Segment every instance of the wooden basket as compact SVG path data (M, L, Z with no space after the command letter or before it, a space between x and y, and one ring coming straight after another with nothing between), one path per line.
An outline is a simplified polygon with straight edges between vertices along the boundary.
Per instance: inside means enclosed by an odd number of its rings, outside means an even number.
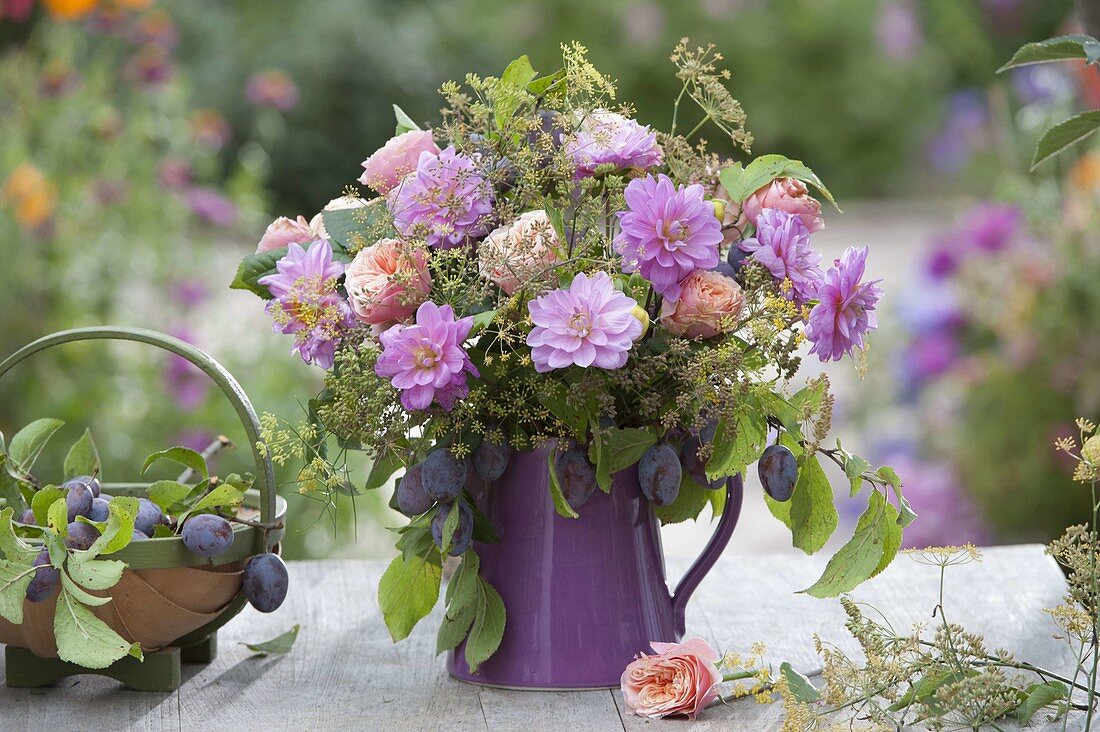
M170 648L165 657L146 664L136 676L137 660L127 657L103 672L92 671L58 660L52 627L57 594L40 603L24 603L24 624L16 626L0 617L0 642L7 646L7 685L38 686L75 673L105 673L138 688L169 690L179 686L179 660L211 661L216 652L216 631L241 611L246 601L241 590L243 568L249 556L275 550L286 529L264 529L235 523L233 546L224 554L216 557L217 565L188 551L179 536L141 540L110 556L129 565L118 584L106 591L91 593L111 597L112 601L90 610L129 642L137 642L150 654ZM276 496L273 466L259 447L259 426L255 411L237 381L209 355L182 340L152 331L117 327L94 327L62 331L34 341L0 363L0 376L31 355L60 344L88 340L130 340L152 345L183 357L204 372L218 385L239 416L253 453L256 469L255 488L246 492L244 509L258 515L260 522L267 525L282 523L286 512L286 500ZM103 491L115 496L144 495L146 484L103 484Z

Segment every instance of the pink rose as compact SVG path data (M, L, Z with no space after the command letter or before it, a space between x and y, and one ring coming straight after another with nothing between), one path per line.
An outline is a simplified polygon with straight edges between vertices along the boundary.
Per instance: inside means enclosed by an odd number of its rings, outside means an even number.
M267 228L257 247L256 254L264 252L286 248L293 243L306 245L318 239L328 239L328 234L324 227L322 217L319 213L309 222L302 216L292 219L285 217L278 217Z
M384 195L394 188L404 176L416 169L421 152L428 151L435 155L441 151L435 143L430 131L413 130L394 137L362 163L364 171L358 182L373 188L379 195Z
M621 687L627 708L639 716L656 719L675 714L685 714L693 721L700 711L712 702L718 695L717 687L723 680L716 666L718 655L702 638L693 638L679 644L652 642L651 646L657 655L640 654L626 668L621 678Z
M821 204L808 193L807 187L803 182L793 178L779 178L750 195L742 204L740 225L746 220L755 226L761 211L768 208L779 209L798 216L811 234L825 227L821 216Z
M479 270L483 276L498 285L506 294L511 295L524 283L549 274L549 267L556 259L555 252L559 245L557 235L544 209L522 213L513 223L494 230L478 247Z
M371 325L387 327L405 319L414 313L419 305L427 299L431 288L431 277L427 267L427 253L422 249L412 249L404 242L394 239L381 239L375 244L359 251L346 270L345 286L351 307L360 320Z
M689 338L710 338L735 327L745 301L739 284L731 278L712 270L695 270L681 282L681 298L677 302L664 301L660 317L661 324L672 334Z

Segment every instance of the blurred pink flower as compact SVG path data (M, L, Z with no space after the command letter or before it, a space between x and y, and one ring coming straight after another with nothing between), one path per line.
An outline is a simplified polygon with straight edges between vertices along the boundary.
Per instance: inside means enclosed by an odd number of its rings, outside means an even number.
M347 268L345 284L351 307L361 321L376 326L389 326L406 319L428 298L431 287L431 277L427 267L428 260L427 253L423 248L415 249L400 240L382 239L375 244L359 251Z
M820 203L808 193L806 185L801 181L794 178L779 178L757 190L743 202L741 210L741 224L747 221L758 227L758 218L765 209L776 209L798 216L810 234L824 228Z
M912 0L886 0L880 5L874 28L875 40L883 54L894 60L901 61L909 60L919 51L923 41L923 34L917 10Z
M197 216L216 226L223 227L233 226L237 220L237 210L236 205L233 201L216 189L203 187L191 187L186 194L186 200L193 213Z
M692 638L681 643L650 643L656 655L639 654L626 668L620 681L626 707L638 716L657 719L681 713L692 720L718 696L717 688L723 678L716 665L719 656L702 638Z
M709 338L735 328L744 303L744 298L739 284L731 278L712 270L696 270L681 283L681 298L677 301L664 301L660 317L661 325L672 334L689 338Z
M431 131L412 130L394 137L361 164L365 170L358 180L361 184L369 186L379 194L384 195L394 188L403 177L416 169L421 152L427 151L433 154L438 154L440 150L434 141Z
M268 69L252 75L247 82L245 92L248 99L257 106L270 108L282 111L287 111L297 106L300 101L300 91L292 79L283 71L276 69Z
M216 110L207 108L197 110L191 114L190 119L191 130L198 144L217 150L225 146L232 138L232 128L224 116Z
M192 172L190 164L184 159L176 157L164 157L158 165L156 173L158 181L164 188L171 190L179 190L188 186L192 179Z
M124 70L124 74L127 79L141 87L151 90L161 87L173 78L175 74L175 65L167 50L163 46L152 44L147 44L138 49L128 62Z

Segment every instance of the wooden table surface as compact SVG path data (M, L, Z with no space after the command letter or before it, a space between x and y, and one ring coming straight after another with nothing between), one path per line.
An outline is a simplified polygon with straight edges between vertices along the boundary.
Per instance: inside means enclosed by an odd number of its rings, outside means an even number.
M686 728L685 722L652 722L628 714L618 690L556 693L507 691L469 686L447 677L443 658L433 656L439 608L401 644L391 644L374 596L384 561L291 562L291 591L286 605L270 616L247 609L220 632L220 656L209 666L185 666L183 686L173 694L153 694L122 690L114 681L88 676L71 679L54 688L34 690L0 688L0 730L308 730L617 730ZM840 603L792 594L816 579L826 559L755 555L723 557L703 583L688 610L688 635L702 635L719 649L746 651L754 641L766 641L773 665L787 659L800 669L818 668L811 637L815 632L851 651L855 646L844 630ZM1065 586L1060 571L1038 545L986 549L983 562L948 569L946 606L953 620L986 635L991 647L1003 647L1053 670L1071 670L1070 655L1042 609L1059 603ZM884 574L861 587L854 595L879 607L899 629L929 619L936 598L937 570L900 556ZM774 730L781 726L782 705L743 701L706 710L691 730ZM265 641L298 623L302 626L296 647L288 656L257 658L238 643ZM671 561L670 574L679 576L686 564ZM1039 718L1032 729L1045 729ZM1079 718L1069 728L1080 729Z

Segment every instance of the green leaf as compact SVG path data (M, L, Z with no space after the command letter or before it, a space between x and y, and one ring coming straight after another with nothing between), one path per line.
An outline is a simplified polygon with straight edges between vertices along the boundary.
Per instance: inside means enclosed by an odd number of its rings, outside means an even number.
M563 517L576 519L580 516L573 509L565 499L560 486L556 472L555 464L556 450L549 450L547 459L552 498L554 503L556 512Z
M800 459L799 476L792 496L790 514L793 545L808 554L812 554L823 547L838 525L839 517L834 504L834 498L831 486L816 456L806 459Z
M507 66L502 74L499 87L493 101L493 107L494 115L498 128L504 129L508 126L508 122L528 94L527 86L537 75L527 56L523 55L513 61Z
M8 457L5 453L0 452L0 497L1 505L9 506L21 514L25 507L25 501L18 482L14 476L9 473L7 463ZM2 434L0 434L0 443L2 443ZM0 444L1 451L4 445Z
M264 299L272 299L272 295L266 286L259 284L258 280L276 272L276 263L288 254L288 248L284 247L279 249L267 251L246 256L240 263L234 278L230 285L231 289L247 290Z
M369 204L359 207L324 211L321 215L333 246L334 258L346 262L351 262L350 252L355 252L373 243L377 238L396 235L391 220L387 221L390 215L382 199L373 199Z
M431 612L438 598L442 572L440 566L415 556L406 560L399 556L392 561L379 582L378 593L379 604L392 639L396 642L406 638L419 621Z
M487 582L479 576L478 581L478 598L476 603L474 620L469 632L465 649L465 659L471 672L476 673L477 668L497 650L503 637L506 621L505 607L497 591Z
M1026 698L1017 711L1017 719L1021 725L1026 725L1039 710L1054 703L1068 698L1068 688L1065 684L1055 681L1048 681L1044 683L1033 683L1024 689Z
M440 625L437 635L436 655L451 650L458 646L468 635L476 616L476 603L467 603L452 608L448 608Z
M812 186L829 202L839 209L833 196L820 179L811 169L799 160L793 160L777 154L759 156L742 169L739 163L720 171L719 180L733 202L741 203L756 191L779 178L794 178Z
M398 105L394 104L393 106L396 122L395 137L410 131L420 131L421 129Z
M62 569L60 572L61 583L65 594L71 595L73 599L81 604L88 606L96 607L108 604L112 601L112 597L101 597L90 594L77 585L66 570Z
M57 486L49 485L40 489L32 496L31 507L38 525L43 526L47 525L48 515L49 508L58 500L66 497L67 491Z
M730 476L744 471L745 467L758 459L765 448L766 434L766 422L762 416L754 413L741 414L733 424L723 418L718 425L712 454L706 466L708 479Z
M789 688L793 696L799 701L806 704L810 704L819 701L821 697L819 692L813 685L806 676L794 669L789 662L783 662L780 666L780 672L786 680Z
M72 552L70 564L86 562L101 554L113 554L123 549L131 543L139 504L138 498L129 497L116 497L108 504L109 514L106 526L98 537L88 550Z
M48 508L46 525L62 536L67 536L68 515L66 500L63 496L54 501Z
M1088 35L1066 35L1027 44L1018 49L1011 59L998 69L998 74L1021 66L1074 59L1087 59L1089 63L1096 63L1100 55L1100 41Z
M560 91L564 94L565 86L566 72L564 68L560 68L552 74L537 78L528 83L527 90L532 94L536 96L541 96L546 94L552 90L556 93Z
M868 508L860 517L852 537L829 561L821 577L812 585L800 592L819 598L834 597L852 590L875 573L883 557L888 531L889 516L886 509L886 499L877 490L871 492Z
M620 471L636 464L647 450L657 442L657 437L647 430L634 428L612 429L608 439L607 454L611 473Z
M223 482L204 495L187 511L178 518L179 526L183 524L188 517L201 512L219 508L235 508L242 503L244 496L244 491L233 485Z
M610 493L612 485L612 475L609 458L607 456L607 440L594 437L589 443L588 454L588 459L594 465L597 484L603 492Z
M194 486L187 485L173 480L160 480L151 484L147 492L148 499L155 504L165 512L184 501L194 490Z
M386 454L375 458L365 484L364 489L368 491L377 489L384 485L395 472L403 466L403 462L398 455L391 453Z
M498 314L498 310L494 309L480 312L473 315L473 324L471 328L470 335L475 335L482 331L489 326Z
M46 444L55 432L65 424L62 420L50 418L42 418L31 423L15 434L11 441L8 452L9 458L14 467L24 474L29 474L35 462Z
M154 453L147 457L141 469L142 475L155 463L162 460L167 460L182 465L200 475L205 481L209 476L205 458L198 452L189 448L178 446Z
M7 560L20 564L30 564L39 552L16 535L13 526L13 518L14 512L12 508L5 508L0 511L0 552Z
M259 643L253 644L241 642L241 644L256 654L263 655L281 655L289 653L292 649L294 645L300 630L300 625L296 624L289 630L270 640Z
M86 429L80 439L70 448L64 460L64 475L66 479L78 476L87 476L98 475L100 471L100 458L90 430Z
M142 659L140 645L129 643L98 618L87 607L76 601L68 592L62 591L58 597L54 622L54 633L57 644L58 656L63 660L90 669L103 669L129 654Z
M886 513L885 526L886 532L883 544L883 553L879 563L871 577L875 577L887 568L896 556L903 540L903 531L897 520L899 515L897 509L887 501L885 509Z
M0 617L16 625L21 625L23 621L23 611L27 588L33 578L36 569L26 564L5 560L0 560Z
M850 484L850 497L857 495L862 486L863 480L862 475L870 466L869 462L860 456L852 454L847 454L844 465L845 475L849 478Z
M438 654L456 647L468 634L476 615L478 596L478 578L479 560L477 554L472 550L467 550L458 569L448 584L445 597L447 605L447 609L437 635L436 653Z
M116 585L120 580L127 565L123 562L115 560L90 560L82 562L68 562L67 569L72 580L85 589L90 590L106 590Z
M442 548L440 551L441 556L447 556L450 552L453 546L454 534L457 529L461 512L458 505L452 504L444 523L441 535ZM442 505L437 505L436 511L443 510Z
M899 711L908 707L916 702L923 702L931 698L939 688L945 684L954 683L966 677L955 671L948 671L929 675L923 676L909 687L899 699L888 707L888 711Z
M708 502L711 493L724 493L724 489L719 491L711 491L698 485L685 472L682 477L680 488L676 498L672 503L665 506L654 506L654 513L663 525L678 523L690 519L696 518Z
M903 528L907 527L917 518L916 514L902 492L902 481L894 469L889 466L881 466L876 472L876 476L888 484L892 489L895 494L898 504L899 515L897 521L898 525Z
M1074 116L1048 129L1042 136L1037 144L1035 154L1031 166L1031 171L1044 161L1092 135L1100 126L1100 110L1091 110Z

